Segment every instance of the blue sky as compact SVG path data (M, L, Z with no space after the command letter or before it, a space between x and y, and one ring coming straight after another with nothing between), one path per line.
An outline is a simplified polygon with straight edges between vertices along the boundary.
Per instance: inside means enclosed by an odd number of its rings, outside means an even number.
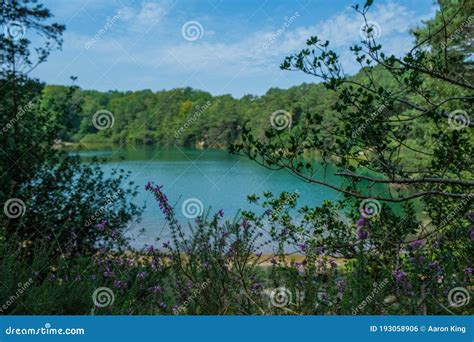
M298 73L281 71L278 67L284 57L304 47L305 40L312 34L331 41L331 46L341 54L346 71L353 74L357 69L347 48L360 39L359 29L363 19L350 7L357 1L327 0L255 1L245 0L159 0L132 1L128 0L45 0L44 4L55 16L55 21L66 25L62 51L54 51L48 61L36 70L34 75L51 84L70 84L69 75L78 76L77 84L85 89L108 90L134 90L147 89L158 90L189 86L210 92L215 95L228 94L238 97L247 94L263 95L270 87L286 88L305 82L315 82L314 78ZM369 20L376 22L380 28L380 41L389 52L400 54L411 46L412 40L408 30L433 15L436 9L432 0L392 1L376 1L369 14Z

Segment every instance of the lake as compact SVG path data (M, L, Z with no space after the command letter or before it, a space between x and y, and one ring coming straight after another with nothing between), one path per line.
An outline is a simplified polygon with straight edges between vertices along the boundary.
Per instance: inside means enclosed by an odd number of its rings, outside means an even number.
M178 221L187 222L197 206L192 203L202 204L205 211L210 207L213 212L223 208L226 219L232 220L239 209L259 211L259 207L248 202L247 195L253 194L260 195L267 190L276 195L283 191L293 192L297 191L300 195L299 205L320 206L325 199L336 200L340 195L334 191L322 186L309 184L291 175L285 170L274 171L269 170L246 158L232 155L223 150L203 150L179 148L166 148L143 146L131 146L124 148L100 148L77 151L85 163L95 156L105 160L103 170L108 174L115 168L120 168L131 172L131 178L139 187L139 193L134 202L139 205L146 205L141 222L131 224L127 233L133 239L133 247L141 247L146 244L152 244L157 237L167 238L168 234L163 216L151 193L145 191L144 186L149 181L163 186L163 190L167 195L171 203L175 205ZM188 204L187 211L182 212L183 203Z

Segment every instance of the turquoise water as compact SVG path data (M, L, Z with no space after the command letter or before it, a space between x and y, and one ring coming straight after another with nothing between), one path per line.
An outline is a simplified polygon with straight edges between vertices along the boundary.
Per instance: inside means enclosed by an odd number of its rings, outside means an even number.
M185 214L192 216L193 210L201 204L205 211L211 207L211 213L223 208L226 219L233 220L239 209L259 211L259 207L248 202L246 198L249 194L261 195L265 191L270 191L276 195L283 191L300 193L299 205L320 206L325 199L335 200L341 195L325 187L304 182L283 170L275 171L269 170L243 157L233 156L223 150L203 150L176 148L172 149L161 149L157 147L141 147L91 149L78 152L86 163L93 155L106 160L103 170L108 174L115 168L120 168L131 172L131 178L139 187L139 194L133 201L139 205L146 205L141 222L131 223L127 234L134 239L133 245L139 247L145 244L152 244L158 236L163 240L169 236L162 214L150 193L144 190L145 184L149 181L163 186L163 190L167 195L171 203L175 205L177 217L180 221L188 223L189 219ZM187 205L188 211L183 212L182 207L187 199L198 199L199 201L191 200L186 203L198 203L198 206ZM319 174L323 177L323 169Z

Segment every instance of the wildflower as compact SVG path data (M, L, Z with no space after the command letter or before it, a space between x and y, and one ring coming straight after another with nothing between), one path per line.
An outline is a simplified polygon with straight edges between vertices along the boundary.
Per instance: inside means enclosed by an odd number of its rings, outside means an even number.
M99 231L103 231L108 223L108 221L106 220L102 220L101 222L96 225L96 227Z
M250 224L248 220L245 218L244 217L242 224L243 228L246 229L250 228Z
M298 247L304 252L306 251L307 247L306 243L301 243L297 245L299 246Z
M418 249L423 243L421 240L415 240L410 243L410 247L414 250Z
M152 245L151 245L147 247L146 250L147 253L152 254L156 251L155 247Z
M256 282L257 283L253 283L250 288L253 293L255 293L259 291L261 288L262 290L262 285L260 283Z
M153 293L161 293L163 291L161 287L162 286L157 285L156 286L150 287L148 290Z
M152 187L150 182L148 181L145 186L145 190L147 191L151 189L151 187Z
M168 249L170 249L170 241L163 243L163 248Z
M222 218L224 216L224 212L223 209L221 209L218 211L218 215Z
M137 274L137 278L140 279L144 279L146 276L146 272L140 272Z
M396 269L393 273L394 276L397 282L397 283L401 283L406 277L406 273L399 269Z
M111 271L109 267L108 265L103 273L104 277L109 278L107 277L112 277L114 275L113 271Z
M357 230L357 239L360 240L366 239L368 236L368 231L364 230L363 227L359 227Z
M474 271L473 273L473 268L469 266L464 269L464 273L467 275L473 275Z
M210 265L209 261L205 261L203 264L204 269L208 270L210 266Z
M119 280L115 280L113 284L115 288L116 287L118 289L123 288L125 287L125 283L123 281Z
M157 185L153 188L151 185L147 184L145 188L147 191L151 191L154 195L156 200L158 201L159 205L160 208L165 215L168 220L172 220L174 214L173 209L169 203L167 196L161 191L162 187Z
M159 305L159 307L164 309L165 308L168 306L163 302L160 302Z
M474 227L473 225L470 229L469 234L471 242L472 241L474 241Z
M331 268L335 268L337 267L337 263L332 259L331 260L330 258L329 263L331 267Z
M366 221L364 217L360 217L356 222L357 227L360 228L364 227L366 223Z
M346 283L344 279L338 279L336 282L336 286L340 295L343 295L345 291Z

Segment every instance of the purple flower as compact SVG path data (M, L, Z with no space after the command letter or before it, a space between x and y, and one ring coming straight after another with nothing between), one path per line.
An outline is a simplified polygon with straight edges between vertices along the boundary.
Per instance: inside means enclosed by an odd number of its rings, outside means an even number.
M248 220L245 218L244 217L242 224L243 228L246 229L250 228L250 224Z
M366 223L366 221L364 217L360 217L362 218L359 218L356 222L357 227L360 228L364 227Z
M336 281L336 286L338 290L338 293L341 295L343 295L345 291L345 288L346 284L345 280L341 279L340 279Z
M218 211L218 215L222 218L224 215L224 211L225 210L221 209Z
M406 277L406 273L399 269L397 269L393 272L393 276L394 276L397 283L401 283Z
M256 282L257 283L253 283L250 288L253 293L259 292L257 291L261 289L262 289L262 285L260 283Z
M163 302L160 302L159 305L159 307L164 309L165 308L168 306Z
M117 289L123 288L125 287L125 283L123 281L119 280L115 280L113 284L115 286L113 287L119 288Z
M146 272L140 272L137 274L137 278L140 279L144 279L146 276Z
M156 251L155 247L152 245L151 245L147 247L146 250L147 253L152 254Z
M153 293L161 293L163 291L161 287L162 286L157 285L156 286L150 287L148 290Z
M440 269L440 266L438 261L432 261L434 262L429 262L428 267L436 270L437 271L441 270Z
M331 268L335 268L337 267L337 263L332 259L331 260L330 258L329 263L331 267Z
M204 269L208 270L210 266L210 265L209 261L205 261L203 264Z
M368 231L364 230L364 228L363 227L359 227L357 230L357 239L360 240L366 239L368 236Z
M108 223L108 221L106 220L102 220L100 223L96 224L96 228L100 231L103 231Z
M472 267L467 267L464 269L464 273L467 275L473 275L473 271L474 272Z
M152 187L150 182L148 181L145 186L145 190L147 191L151 189L151 187Z
M306 251L307 247L306 243L301 243L297 245L299 246L298 247L304 252Z
M163 243L163 248L168 249L170 248L170 241Z
M415 240L410 243L410 247L414 250L418 249L423 243L421 240Z
M472 226L469 231L470 240L473 241L474 241L474 226Z
M109 278L107 277L112 277L114 275L113 271L111 271L109 267L108 265L103 273L104 277Z
M159 206L162 211L165 215L168 220L172 220L174 215L174 212L172 206L170 205L167 197L161 190L162 187L157 185L153 188L152 186L147 184L146 189L148 191L154 192L153 193L155 197L155 198L159 204Z

